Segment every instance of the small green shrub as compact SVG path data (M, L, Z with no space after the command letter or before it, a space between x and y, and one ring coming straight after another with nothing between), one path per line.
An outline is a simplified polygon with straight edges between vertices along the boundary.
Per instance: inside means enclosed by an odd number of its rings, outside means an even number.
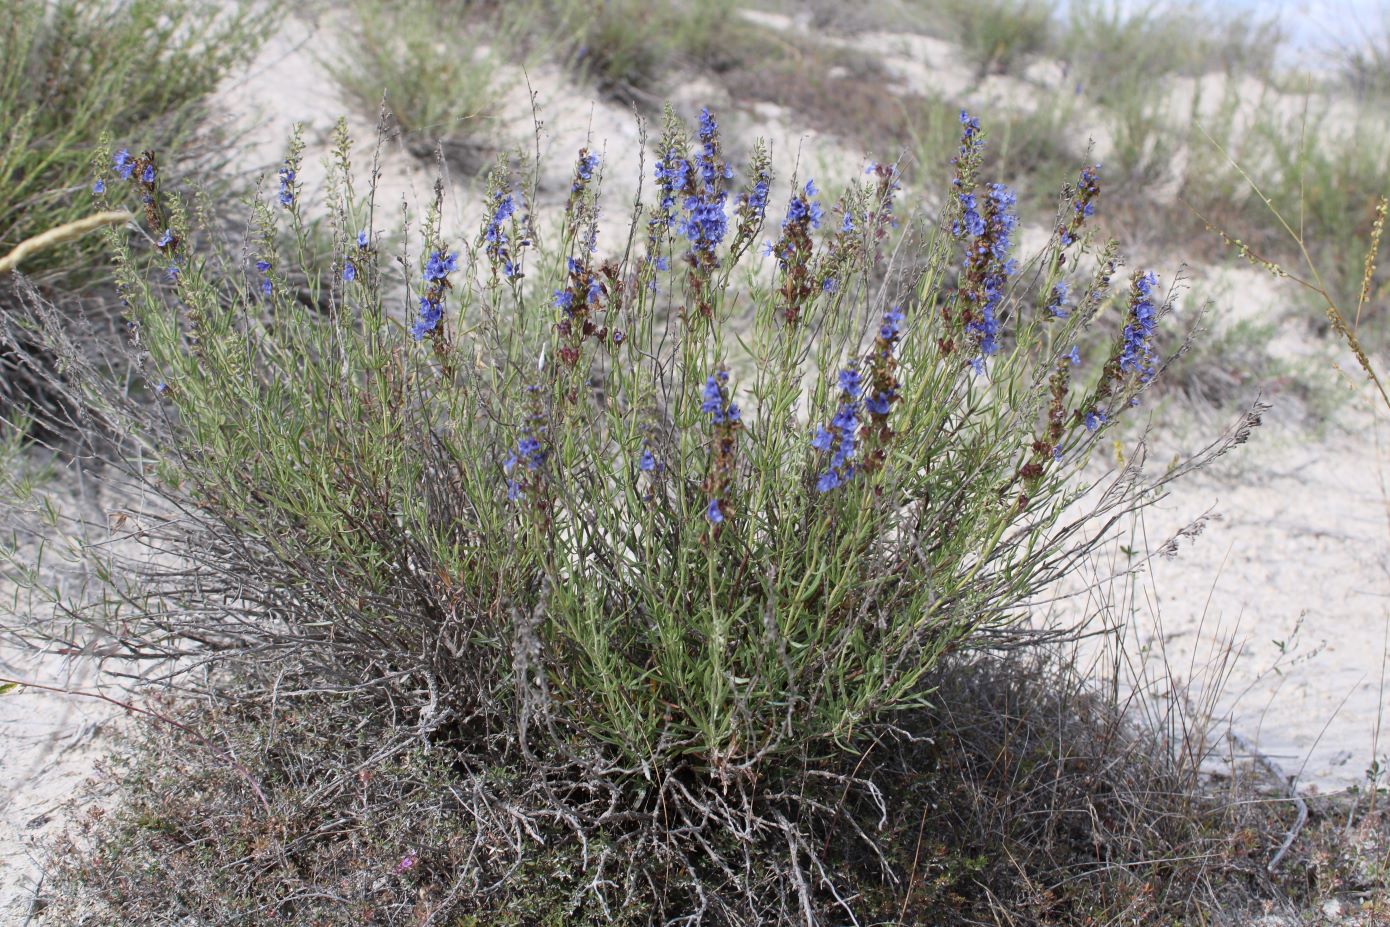
M1172 75L1198 75L1214 72L1267 74L1283 37L1274 21L1231 12L1216 5L1196 3L1134 5L1113 0L1077 0L1068 4L1067 14L1059 30L1057 43L1060 56L1074 69L1084 94L1103 103L1132 93L1138 88L1157 85L1162 78Z
M806 794L797 780L932 699L928 675L945 657L1014 635L1035 596L1069 574L1121 515L1150 499L1136 462L1099 493L1085 476L1089 457L1164 367L1151 343L1166 306L1152 273L1117 279L1117 244L1094 245L1086 231L1100 192L1095 168L1068 189L1051 242L1022 269L1013 259L1014 194L979 179L985 150L979 123L964 114L950 193L938 222L897 216L897 169L879 164L830 204L809 180L794 181L781 220L766 221L774 182L761 145L740 179L725 159L714 115L704 111L694 139L669 111L658 145L654 194L603 254L595 154L580 151L559 235L534 234L524 182L502 163L491 173L480 230L461 241L441 228L441 199L406 239L418 243L418 269L399 279L353 183L345 129L325 185L334 259L310 265L301 148L293 144L269 202L257 203L247 250L199 249L185 209L145 176L147 158L118 153L105 200L147 199L154 246L141 255L119 231L110 235L149 399L125 402L101 379L72 374L74 402L124 437L113 463L182 516L148 519L138 534L156 555L97 568L116 588L98 609L59 609L122 656L218 665L277 691L349 690L369 699L462 765L509 768L535 785L529 797L582 840L628 835L636 852L653 852L717 893L719 910L766 905L765 880L776 877L781 906L807 878L835 894L815 833L834 824L834 808ZM738 879L769 845L784 853L782 869ZM1095 324L1109 335L1082 357L1081 334ZM874 791L850 774L833 788Z
M666 79L681 68L703 68L722 71L757 58L758 28L740 18L737 0L698 2L684 0L535 0L532 28L542 30L574 67L610 95L650 105Z
M1236 233L1263 259L1301 267L1316 266L1322 285L1339 307L1359 305L1347 322L1362 330L1367 344L1378 347L1390 342L1390 283L1385 268L1374 264L1368 281L1365 276L1365 243L1372 236L1378 198L1390 194L1390 166L1382 155L1390 133L1368 117L1347 126L1332 109L1306 111L1296 116L1281 116L1269 108L1260 113L1250 132L1229 149L1203 139L1212 155L1206 169L1192 171L1182 196L1209 223ZM1261 178L1258 188L1247 182L1246 170ZM1363 281L1367 286L1365 302L1360 300ZM1319 305L1326 300L1321 294L1313 295Z
M507 89L503 66L510 52L519 48L515 33L518 28L505 11L472 4L459 5L438 0L419 0L387 4L374 0L359 0L348 7L353 21L341 49L326 62L332 76L358 106L373 115L384 104L405 137L406 144L419 156L429 157L441 146L450 160L470 174L485 167L507 144L497 130L497 109Z
M0 123L6 130L0 145L0 255L27 238L86 214L92 210L92 162L98 141L105 132L118 135L134 146L180 152L196 122L197 105L229 70L248 59L257 46L271 12L264 7L232 6L201 0L18 0L8 6L0 34ZM95 248L88 242L40 254L22 268L41 278L77 278L91 271Z
M927 5L944 18L951 36L958 42L981 74L1011 72L1030 56L1037 54L1049 46L1056 12L1055 0L947 0Z

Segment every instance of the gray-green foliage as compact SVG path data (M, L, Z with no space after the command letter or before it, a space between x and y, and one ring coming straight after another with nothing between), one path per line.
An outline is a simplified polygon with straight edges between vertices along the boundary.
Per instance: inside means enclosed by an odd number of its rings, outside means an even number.
M497 120L497 111L508 88L510 59L521 49L516 36L520 17L510 13L510 8L486 9L432 0L384 4L375 0L357 0L346 7L350 21L340 48L328 57L327 66L334 79L360 109L374 114L383 103L413 149L424 155L442 144L446 153L462 153L464 166L476 168L491 158L487 152L507 147Z
M958 282L963 200L953 199L943 223L894 222L895 173L886 167L828 207L819 233L805 223L763 229L757 182L769 169L759 153L740 185L723 179L717 136L707 125L694 147L673 119L659 143L667 169L690 156L682 196L649 204L626 249L604 260L592 253L598 210L592 169L577 168L562 235L540 243L510 171L493 171L482 230L461 240L440 227L437 208L414 233L426 281L410 283L409 313L420 299L443 310L437 325L412 342L369 215L353 190L345 137L326 187L336 246L332 263L306 266L298 154L289 156L288 206L258 205L251 258L266 266L225 277L226 256L193 252L177 201L162 218L178 235L156 260L179 267L172 287L154 287L125 242L112 233L148 382L160 384L159 413L137 412L130 425L159 463L159 486L205 516L177 544L207 575L191 586L183 569L150 581L160 628L265 660L275 656L342 684L371 684L430 704L430 716L516 718L523 744L543 754L578 739L635 767L665 769L686 761L721 775L745 775L773 756L829 748L895 709L922 702L921 676L945 653L1014 628L1034 594L1066 573L1096 536L1081 529L1092 517L1139 504L1133 473L1097 502L1075 508L1090 447L1145 386L1121 360L1120 325L1135 325L1119 282L1106 354L1090 358L1073 388L1068 350L1111 298L1114 245L1102 251L1097 276L1077 279L1060 259L1091 246L1058 238L1001 292L997 354L981 332L980 287L968 267ZM728 243L714 252L691 247L680 211L728 195ZM886 263L902 233L917 270L908 278ZM972 146L959 164L962 191L975 188L980 152ZM1066 319L1044 308L1063 279L1074 285ZM850 456L836 464L847 409L858 409ZM792 197L803 217L819 210L814 192L799 186ZM863 397L836 384L846 368L861 373ZM777 241L771 269L751 246L765 236ZM167 622L185 607L202 630ZM841 485L823 492L825 472L837 467ZM837 436L817 447L821 425Z
M92 160L99 138L106 133L125 140L132 148L151 147L174 153L196 124L196 106L231 68L246 60L261 39L268 11L262 6L229 6L207 0L18 0L8 5L0 29L0 168L0 254L26 238L91 211ZM88 271L94 248L73 246L43 255L23 267L29 273L71 275Z
M1018 68L1030 56L1047 49L1051 41L1056 11L1055 0L946 0L946 2L918 5L943 17L948 33L958 42L981 74L993 72L1010 72Z

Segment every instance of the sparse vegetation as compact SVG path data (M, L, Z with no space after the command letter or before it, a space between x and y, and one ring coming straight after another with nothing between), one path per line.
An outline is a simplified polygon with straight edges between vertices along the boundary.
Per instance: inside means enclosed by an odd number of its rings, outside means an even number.
M517 24L505 8L462 10L440 0L414 0L386 5L374 0L357 0L347 6L353 21L342 47L328 59L330 74L362 111L374 114L384 105L411 150L426 159L441 149L451 164L470 175L478 173L509 145L498 124L498 106L507 88L509 57L520 47Z

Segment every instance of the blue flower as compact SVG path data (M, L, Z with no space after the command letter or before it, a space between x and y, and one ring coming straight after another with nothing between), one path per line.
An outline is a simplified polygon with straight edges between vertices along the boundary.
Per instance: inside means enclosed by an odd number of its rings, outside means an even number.
M174 236L171 229L166 229L157 241L156 246L162 249L167 247L174 242Z
M820 427L812 441L812 447L821 452L833 451L827 471L820 475L817 485L818 492L825 493L845 483L855 474L855 468L852 462L857 449L859 428L860 398L862 391L862 378L858 370L848 366L839 373L838 385L843 398L828 428Z
M657 162L654 171L661 197L661 208L667 212L674 207L677 195L685 190L689 182L690 162L672 150L668 152L665 158Z
M266 278L261 281L260 288L263 295L270 296L273 294L273 285L270 279Z
M106 187L104 182L101 178L95 181L92 187L92 193L98 195L106 193Z
M524 458L528 469L532 471L539 470L545 459L545 453L539 440L533 435L528 435L518 442L517 449L517 454Z
M1157 277L1152 271L1142 274L1136 274L1133 280L1129 320L1123 332L1123 342L1119 360L1119 368L1124 371L1137 373L1141 382L1147 383L1153 376L1155 372L1151 340L1156 329L1157 311L1153 301L1153 290L1157 282Z
M788 205L788 211L783 223L784 229L793 224L804 222L808 222L811 229L818 229L823 218L823 209L819 202L813 199L819 194L813 180L808 180L801 193L794 195Z
M852 400L858 399L861 391L862 377L857 369L850 367L842 370L839 374L838 381L839 390Z
M259 273L264 274L268 273L271 269L271 265L269 262L262 260L257 260L255 264L256 269Z
M750 192L745 195L744 202L750 219L754 224L763 217L768 203L770 191L770 183L765 179L759 179L754 184Z
M1078 346L1074 345L1065 356L1070 362L1072 366L1079 366L1081 362L1081 358Z
M701 110L700 119L699 139L702 144L702 152L697 161L703 182L707 188L715 187L718 181L731 179L733 175L732 169L727 164L721 165L719 159L719 127L712 113L707 106Z
M554 306L571 313L574 299L573 294L567 290L556 290L553 295Z
M977 238L983 235L985 231L985 223L978 210L976 197L971 193L959 195L958 200L962 209L962 217L954 224L953 231L957 236L966 235Z
M1088 432L1094 432L1107 420L1104 412L1098 410L1094 410L1086 413L1084 417L1084 426Z
M865 407L872 415L883 417L889 414L891 407L891 403L896 396L896 390L880 391L865 399Z
M113 167L117 174L124 180L131 180L135 166L135 160L130 154L129 149L123 148L116 152L113 158Z
M713 524L718 524L724 521L725 517L721 509L718 498L710 500L705 512L705 517Z
M416 341L420 341L428 334L434 331L442 317L442 306L437 302L433 301L427 296L422 296L420 300L418 316L412 327L412 336Z
M155 167L151 164L146 164L142 173L142 182L145 184L153 184L155 180Z
M432 283L444 280L448 274L457 270L457 255L454 251L446 254L437 251L430 254L423 276L425 280Z
M278 199L282 206L288 208L294 203L294 191L293 186L297 173L287 165L278 171L279 185Z
M851 233L854 229L854 224L852 216L849 212L846 212L843 218L841 229L841 233Z
M356 240L357 247L362 250L367 250L369 247L369 236L367 230L363 230L358 233Z
M643 472L651 472L657 469L657 461L649 448L644 448L640 457L638 465L638 469Z
M1046 307L1053 317L1064 319L1068 317L1070 313L1064 306L1069 292L1068 284L1064 281L1058 281L1053 288Z
M692 243L692 251L712 257L717 246L727 234L727 217L725 213L725 196L720 194L712 197L689 197L683 206L688 214L678 230Z
M598 155L585 151L580 154L576 167L576 178L572 185L572 192L579 192L592 178L594 172L600 162Z
M734 424L740 421L741 413L736 403L731 402L725 403L721 386L728 382L728 372L721 370L718 374L710 375L702 390L702 399L701 412L710 415L712 423L716 425Z
M833 294L838 291L838 283L834 277L827 277L822 283L822 289L824 293Z
M177 263L172 263L167 267L165 273L168 280L176 280L179 274L179 268Z
M518 207L518 195L498 190L493 194L489 195L494 197L491 215L484 230L483 237L486 253L494 268L501 268L505 277L510 280L515 280L522 276L518 259L514 258L511 249L511 242L503 224L514 216ZM530 244L530 240L522 237L517 243L519 247L524 248Z
M879 336L886 341L891 341L897 338L901 332L901 327L904 320L904 313L899 309L895 308L884 314Z
M342 278L344 282L351 282L355 280L357 276L357 270L354 263L351 259L346 259L344 265L342 272Z

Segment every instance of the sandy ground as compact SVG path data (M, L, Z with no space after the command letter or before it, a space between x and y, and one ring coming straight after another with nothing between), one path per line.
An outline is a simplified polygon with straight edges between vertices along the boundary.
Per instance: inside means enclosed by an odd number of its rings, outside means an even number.
M1195 703L1210 698L1219 719L1227 719L1303 786L1337 790L1361 781L1375 751L1385 756L1390 733L1376 741L1390 632L1390 463L1386 417L1362 412L1349 387L1326 368L1334 388L1348 391L1350 411L1323 422L1280 400L1252 442L1211 469L1187 479L1144 517L1136 540L1156 544L1197 515L1211 515L1203 534L1141 576L1129 615L1132 655L1167 667ZM32 848L55 825L62 802L87 778L120 711L92 700L29 691L0 698L0 864L0 912L23 923L27 893L38 877ZM325 47L323 34L292 18L271 40L248 74L227 83L216 104L237 128L244 163L277 164L292 124L302 123L309 146L306 165L326 152L333 121L346 112L356 139L374 139L374 119L350 110L316 62ZM590 141L605 152L609 215L625 214L637 161L635 120L626 108L593 99L557 69L541 67L528 74L544 126L542 200L564 197L574 152ZM1039 86L1060 78L1044 61L1022 79L998 78L972 86L970 70L947 43L923 37L867 34L845 39L878 55L905 84L963 97L973 106L1026 105ZM780 177L794 166L848 178L863 170L860 154L807 130L777 106L744 102L724 119L745 151L756 133L774 136ZM1217 297L1225 318L1257 317L1286 304L1290 296L1253 270L1197 267L1191 272L1203 293ZM431 167L390 142L384 148L381 225L393 225L402 202L423 203L432 183ZM32 658L2 650L0 672L60 685L93 686L92 673L56 657ZM529 93L518 69L497 132L509 144L534 145ZM479 226L478 193L458 177L445 223L468 235ZM1217 432L1211 417L1188 422L1179 409L1163 408L1186 423L1157 442L1168 453ZM1271 349L1292 357L1318 357L1324 350L1298 328L1287 328ZM717 87L696 81L677 93L676 105L692 111L703 94L714 105L728 105ZM792 18L759 17L773 28L800 28ZM1104 150L1103 125L1090 128Z

